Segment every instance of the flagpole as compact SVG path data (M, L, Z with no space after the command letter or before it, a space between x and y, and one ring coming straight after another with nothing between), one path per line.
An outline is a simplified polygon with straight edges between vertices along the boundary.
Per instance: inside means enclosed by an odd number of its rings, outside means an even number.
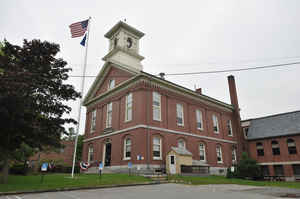
M79 131L80 127L81 111L82 100L82 96L80 98L80 100L78 110L77 125L76 134L74 150L73 159L72 172L71 176L74 177L74 172L76 156L77 147ZM90 27L91 17L89 17L88 22L86 43L85 54L84 61L84 65L81 86L81 95L82 95L83 95L85 79L85 75L87 63L88 44L89 39Z

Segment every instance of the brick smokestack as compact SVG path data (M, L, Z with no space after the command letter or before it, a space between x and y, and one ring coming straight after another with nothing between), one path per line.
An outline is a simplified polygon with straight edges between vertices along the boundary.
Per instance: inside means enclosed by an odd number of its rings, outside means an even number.
M202 88L197 88L195 91L196 93L201 94L202 94Z
M241 124L240 111L237 94L235 79L233 75L229 75L231 76L228 76L228 83L230 95L231 103L234 108L233 116L234 114L233 122L234 122L236 127L237 143L237 156L238 160L240 159L242 152L247 151L247 147L245 139L243 135Z
M233 75L229 75L231 76L228 76L228 82L230 95L231 103L234 107L235 109L238 113L239 115L239 106L238 101L236 88L235 79Z

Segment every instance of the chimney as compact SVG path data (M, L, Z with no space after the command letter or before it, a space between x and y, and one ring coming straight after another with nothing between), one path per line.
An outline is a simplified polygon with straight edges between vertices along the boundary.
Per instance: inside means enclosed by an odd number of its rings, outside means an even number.
M201 94L202 94L202 88L197 88L195 91L196 93Z
M228 76L228 81L230 96L232 106L233 105L237 112L239 112L239 107L237 95L235 80L233 75L229 75L231 76Z

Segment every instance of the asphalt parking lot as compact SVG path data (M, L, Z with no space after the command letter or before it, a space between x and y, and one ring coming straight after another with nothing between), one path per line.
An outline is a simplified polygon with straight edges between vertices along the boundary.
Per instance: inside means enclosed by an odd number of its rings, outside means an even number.
M196 186L192 185L172 184L161 184L159 185L135 186L130 187L112 188L100 189L80 190L74 191L52 192L32 194L1 196L0 199L161 199L159 198L168 199L186 199L190 198L205 199L215 199L213 198L222 199L266 199L283 198L279 196L286 196L287 192L295 196L289 198L295 198L300 196L300 190L279 188L260 187L233 185L202 185Z

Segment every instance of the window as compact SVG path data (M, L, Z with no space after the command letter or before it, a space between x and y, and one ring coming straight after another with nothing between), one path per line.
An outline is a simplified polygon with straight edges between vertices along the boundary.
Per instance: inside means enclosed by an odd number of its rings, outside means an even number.
M269 169L268 165L263 165L262 164L261 169L263 176L269 176L270 175L269 170Z
M203 126L202 113L200 110L196 110L196 115L197 125L197 129L202 130L203 130Z
M199 144L199 149L200 161L206 161L206 160L205 145L202 143Z
M283 165L274 165L273 168L274 166L274 171L276 176L284 176L284 172Z
M246 127L243 129L244 133L244 138L246 138L247 140L249 128L247 127Z
M88 155L88 163L92 162L94 158L94 149L92 145L89 146Z
M178 140L178 147L181 148L185 148L186 146L185 141L183 139L179 139L181 140Z
M108 103L110 104L107 104L107 113L106 124L106 128L110 128L112 125L112 103Z
M218 119L216 115L214 115L212 116L213 122L213 128L215 133L219 133L219 130Z
M236 149L234 146L232 149L232 162L235 163L237 159L236 154Z
M232 125L232 124L231 120L228 120L227 122L228 136L233 136Z
M131 140L130 138L126 138L124 142L124 159L127 160L131 159L131 143L132 145Z
M95 131L96 129L96 110L94 110L92 111L91 124L91 133Z
M272 151L273 155L280 155L280 149L279 145L277 141L272 141L271 143L272 147Z
M287 143L288 149L289 154L297 154L297 150L295 142L293 139L287 139Z
M293 170L294 175L299 177L300 175L300 164L294 164L293 166L292 164Z
M154 137L153 140L153 159L161 159L161 139L158 137Z
M125 121L131 121L132 119L132 93L129 93L126 97L126 104L125 117Z
M222 157L222 153L221 146L217 146L216 148L217 158L217 163L222 163L223 162Z
M153 120L160 121L161 121L161 95L159 93L155 92L153 92Z
M260 142L259 142L257 143L256 144L257 156L264 156L264 151L263 144Z
M184 126L184 122L183 109L183 105L181 104L176 104L176 114L177 118L176 116L177 124L179 126Z
M110 80L109 81L108 86L108 90L110 90L114 88L115 86L115 81L116 80L112 79Z

